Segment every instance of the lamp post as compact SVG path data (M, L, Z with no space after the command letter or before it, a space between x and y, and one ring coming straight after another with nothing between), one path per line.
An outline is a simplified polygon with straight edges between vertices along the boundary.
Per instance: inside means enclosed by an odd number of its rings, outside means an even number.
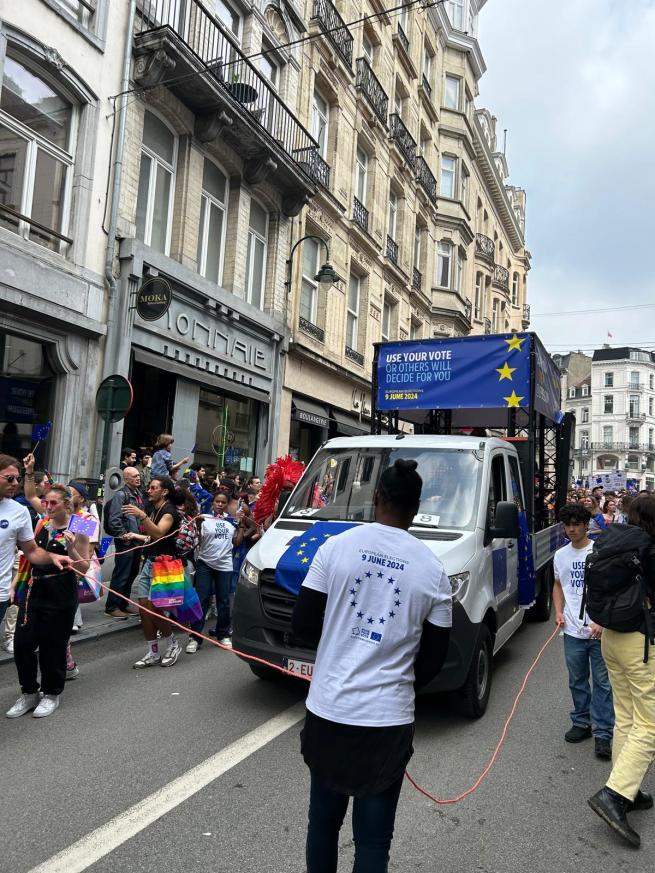
M302 237L293 245L289 257L286 262L286 279L285 286L287 291L287 295L290 294L292 282L292 262L294 253L297 247L303 242L309 239L315 240L325 247L326 255L325 263L321 266L314 278L317 282L328 287L341 279L329 262L329 248L327 242L319 236L309 234Z

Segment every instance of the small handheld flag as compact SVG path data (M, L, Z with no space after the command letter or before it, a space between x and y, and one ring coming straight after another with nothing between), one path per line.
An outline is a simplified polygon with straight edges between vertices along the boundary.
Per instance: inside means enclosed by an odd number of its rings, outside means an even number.
M87 536L92 536L96 530L98 522L93 516L84 516L72 515L69 521L68 530L75 533Z
M36 443L32 451L35 452L40 442L46 440L49 436L50 431L53 423L49 421L43 424L37 424L33 425L31 437L32 441Z

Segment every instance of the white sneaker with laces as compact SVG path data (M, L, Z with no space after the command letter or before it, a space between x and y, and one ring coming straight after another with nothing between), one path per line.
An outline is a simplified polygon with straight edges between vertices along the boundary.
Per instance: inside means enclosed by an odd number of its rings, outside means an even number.
M161 661L161 667L168 667L174 665L178 659L182 651L179 643L176 641L170 645Z
M230 637L223 637L225 638L220 638L218 641L223 647L231 649L232 647L232 641Z
M9 653L12 654L14 653L14 640L12 636L11 638L6 641L3 646L4 650Z
M49 716L55 712L59 705L59 695L44 695L39 704L33 713L33 717L40 718Z
M136 661L133 665L133 669L141 669L149 667L155 665L161 664L161 658L158 654L154 654L149 650L148 653L142 658Z
M6 713L6 717L11 718L17 718L24 715L38 706L41 699L39 691L31 694L22 694L11 708Z
M185 652L188 654L193 654L197 652L199 647L198 641L194 638L190 638L185 648Z

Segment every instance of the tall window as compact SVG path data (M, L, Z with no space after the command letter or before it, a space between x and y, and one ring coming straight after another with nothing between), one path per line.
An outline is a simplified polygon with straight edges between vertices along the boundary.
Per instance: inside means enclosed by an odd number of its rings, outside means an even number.
M396 241L397 220L398 214L398 198L396 194L392 189L389 193L388 218L388 234L392 240Z
M606 372L604 375L604 386L607 387L613 387L614 383L613 379L614 373L612 372Z
M246 291L248 302L259 308L263 308L267 250L268 228L268 214L255 200L251 200L246 261Z
M460 177L460 201L466 210L468 206L469 174L462 163Z
M418 340L422 338L422 323L417 321L412 320L410 326L410 340Z
M648 400L648 412L649 416L653 416L653 397L649 397Z
M639 440L640 430L638 426L630 426L629 429L629 448L633 449L638 448Z
M648 448L651 449L653 448L653 443L655 430L653 428L649 428L648 433Z
M492 307L491 332L494 334L498 332L499 310L499 301L495 298L492 303Z
M582 411L582 423L588 423L589 421L589 409L587 408L583 408Z
M511 301L513 306L518 306L519 281L519 275L517 272L513 272L512 283Z
M639 381L640 377L639 371L631 371L629 375L629 383L628 387L633 387L633 386L638 388L640 383Z
M414 268L420 271L422 238L423 228L417 223L415 228L414 247Z
M441 157L441 183L440 190L441 196L449 198L454 198L455 194L456 162L456 158L444 155Z
M51 249L60 251L62 244L52 233L67 234L76 121L76 113L73 104L46 80L22 63L7 55L4 64L4 74L0 96L0 226ZM42 230L19 216L24 216L43 226Z
M581 431L580 438L580 448L584 450L589 449L589 435L588 431Z
M258 105L261 109L261 116L259 120L266 127L269 132L275 136L279 122L278 114L276 111L276 102L274 96L268 89L262 88L259 96ZM273 92L277 92L279 85L279 69L277 65L274 61L271 54L268 53L261 56L258 61L259 68L264 78L269 84ZM262 42L262 50L265 51L271 47Z
M613 426L603 426L602 430L603 436L603 446L606 448L611 448L613 441Z
M364 32L362 43L362 53L364 57L372 68L373 66L373 60L374 50L373 45L371 41Z
M458 249L456 254L455 263L454 290L461 294L463 287L463 280L464 260L461 251Z
M481 318L482 312L482 306L484 282L484 274L481 272L477 272L476 275L474 302L474 317L477 321Z
M652 373L649 376L649 390L653 390L655 386L655 377Z
M362 205L366 205L367 191L368 155L364 150L358 147L356 155L355 182L355 195Z
M445 84L444 103L447 109L459 110L460 102L460 79L456 77L447 75L445 78Z
M176 138L169 128L153 113L145 111L140 172L136 214L136 234L144 243L161 252L168 254L170 242L170 232L175 174Z
M448 12L451 23L454 29L462 31L464 30L464 0L448 0Z
M613 395L604 395L604 413L609 414L613 413Z
M315 277L319 269L319 260L320 250L318 240L308 239L303 242L303 269L300 302L300 316L312 324L316 324L318 303L318 284Z
M637 394L629 394L629 412L632 417L637 417L640 413L640 396Z
M217 17L235 37L240 38L241 24L241 20L240 16L230 4L224 0L214 0L214 10Z
M389 341L391 334L391 324L392 308L390 303L385 299L383 306L381 332L381 339L384 341Z
M450 288L451 280L452 246L450 242L441 240L438 244L437 249L437 286L445 288Z
M427 44L424 44L423 57L423 77L430 89L432 85L432 76L433 56Z
M358 350L358 332L359 318L360 296L360 278L351 272L349 282L347 304L346 345L354 350Z
M312 134L318 143L319 149L319 153L324 160L327 160L328 138L329 112L329 105L326 99L321 95L319 91L315 90L313 95L312 116Z
M209 159L204 160L197 256L198 270L205 278L218 283L222 280L222 273L224 250L227 180L223 173Z

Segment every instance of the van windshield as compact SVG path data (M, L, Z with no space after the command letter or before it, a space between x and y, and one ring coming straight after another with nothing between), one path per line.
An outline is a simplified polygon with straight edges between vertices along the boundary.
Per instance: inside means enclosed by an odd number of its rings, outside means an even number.
M374 520L373 496L382 472L398 459L416 459L423 482L420 510L414 520L414 526L429 528L474 529L482 467L481 455L469 449L355 447L334 450L323 449L317 454L305 472L301 481L284 508L282 518L295 518L310 517L317 520L370 522Z

